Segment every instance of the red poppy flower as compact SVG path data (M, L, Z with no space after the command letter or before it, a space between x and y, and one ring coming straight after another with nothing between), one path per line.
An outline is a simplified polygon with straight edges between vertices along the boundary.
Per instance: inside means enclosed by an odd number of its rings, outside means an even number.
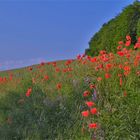
M65 63L65 65L70 65L71 64L73 60L67 60Z
M131 40L131 38L128 34L126 37L126 40Z
M110 78L112 76L108 73L106 73L105 76L106 79Z
M98 68L101 69L103 69L103 64L99 64Z
M90 110L91 114L95 115L93 114L97 114L97 109L96 108L93 108Z
M87 110L88 111L83 111L82 114L83 117L88 117L89 115L89 111Z
M128 76L130 73L130 71L125 71L124 74L126 76Z
M87 56L87 60L89 60L90 62L91 56Z
M56 66L56 62L52 62L52 64L55 68Z
M121 50L122 48L122 46L118 46L117 49L117 50Z
M47 65L50 65L51 63L52 62L47 62Z
M119 41L118 43L119 45L123 45L123 41Z
M95 105L95 103L91 101L87 101L86 104L88 107L91 107Z
M124 68L124 71L130 71L131 70L130 66L124 66L123 70Z
M117 66L121 69L124 67L122 66L124 65L120 64Z
M56 86L58 90L62 88L61 82L60 84L59 82Z
M31 67L29 67L29 71L32 71L34 69Z
M29 97L31 95L32 89L30 88L29 87L26 93L26 97Z
M84 91L83 96L85 97L89 96L90 92L88 91Z
M94 128L95 130L97 127L97 123L90 123L89 126L90 129Z
M105 50L101 50L100 53L102 55L106 54L106 51Z
M137 42L134 47L134 49L140 48L140 43L138 42Z
M96 62L97 60L97 58L95 57L93 58L91 58L90 61L92 62Z
M77 59L80 60L81 59L81 55L79 55L81 54L77 55Z
M118 51L117 54L120 56L124 56L126 54L122 51Z
M57 67L55 70L56 72L60 72L60 68Z
M41 62L40 65L43 66L45 65L45 62Z
M108 63L107 65L106 63L106 69L108 70L112 68L112 64Z
M44 80L48 80L49 78L48 74L47 76L46 74L44 77Z
M125 46L127 47L131 45L131 41L129 40L130 41L126 41Z
M103 78L99 77L98 76L97 81L101 81L102 79Z
M94 84L90 84L90 89L94 89L96 86Z
M120 77L120 86L122 86L122 77Z

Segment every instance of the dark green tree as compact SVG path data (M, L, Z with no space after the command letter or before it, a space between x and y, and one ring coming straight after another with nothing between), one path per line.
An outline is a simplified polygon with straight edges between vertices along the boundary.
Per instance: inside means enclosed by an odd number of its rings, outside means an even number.
M136 44L135 43L137 40L137 36L140 36L140 2L138 1L134 1L134 3L124 8L121 13L114 18L112 19L108 22L104 24L103 25L101 29L96 33L94 35L89 42L89 48L84 52L88 55L96 55L98 54L100 50L105 50L109 52L111 51L114 52L116 51L116 46L118 45L118 41L123 40L121 41L125 41L125 37L126 35L130 35L132 39L132 44Z

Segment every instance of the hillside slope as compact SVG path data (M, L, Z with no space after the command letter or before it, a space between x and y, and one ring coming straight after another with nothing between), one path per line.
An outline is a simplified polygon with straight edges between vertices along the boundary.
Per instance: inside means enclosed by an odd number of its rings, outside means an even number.
M135 47L139 50L133 50L129 48L130 46L125 47L122 42L116 54L100 51L100 55L93 57L78 54L77 59L60 62L45 63L43 62L39 65L13 71L8 71L0 73L0 140L96 140L106 139L121 140L136 140L140 139L140 72L140 37ZM131 40L130 36L126 36L127 41Z

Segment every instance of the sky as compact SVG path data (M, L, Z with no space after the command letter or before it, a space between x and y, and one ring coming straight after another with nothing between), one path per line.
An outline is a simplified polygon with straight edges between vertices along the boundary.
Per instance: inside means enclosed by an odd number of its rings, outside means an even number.
M93 35L99 30L102 25L115 16L119 14L124 7L134 2L131 0L0 0L0 70L3 70L17 68L39 63L42 61L51 61L67 59L75 58L79 54L83 54L86 48L88 48L88 43Z

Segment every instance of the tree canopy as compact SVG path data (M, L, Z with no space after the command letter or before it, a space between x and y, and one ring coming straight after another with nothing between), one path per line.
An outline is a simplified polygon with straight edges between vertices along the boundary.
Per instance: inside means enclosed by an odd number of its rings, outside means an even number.
M105 50L109 52L111 52L109 51L115 52L116 47L118 43L120 40L124 41L126 35L130 35L132 39L132 44L135 44L137 40L137 37L140 36L140 3L139 1L135 1L134 3L124 8L121 13L114 18L109 21L108 22L103 24L100 30L96 33L94 35L89 42L89 48L84 52L88 55L96 55L98 54L100 50Z

